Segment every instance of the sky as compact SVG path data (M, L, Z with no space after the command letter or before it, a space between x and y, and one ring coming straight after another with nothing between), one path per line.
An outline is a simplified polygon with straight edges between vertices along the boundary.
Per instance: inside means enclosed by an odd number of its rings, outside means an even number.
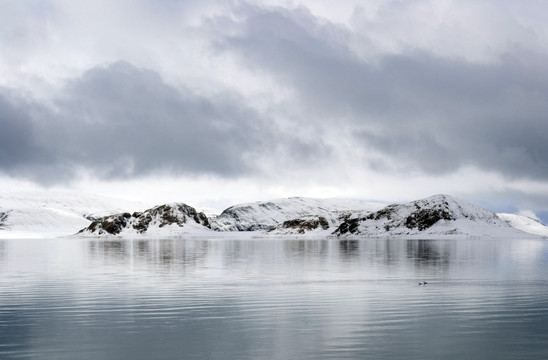
M475 0L263 1L165 0L0 0L0 186L4 191L68 189L154 203L181 201L194 206L220 209L237 203L293 196L352 198L402 203L440 193L453 195L497 211L533 213L548 221L548 5L545 1Z

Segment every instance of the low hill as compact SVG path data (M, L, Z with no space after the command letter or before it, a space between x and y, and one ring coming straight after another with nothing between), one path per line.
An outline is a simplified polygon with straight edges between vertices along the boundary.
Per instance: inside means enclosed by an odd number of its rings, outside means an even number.
M129 212L120 213L99 218L94 221L87 227L78 232L79 235L88 236L112 236L121 235L125 236L138 235L161 235L170 236L210 230L210 224L206 215L183 203L174 203L157 206L142 212L127 213Z
M520 231L512 227L494 213L470 203L447 195L436 195L431 197L411 202L407 204L396 204L387 206L377 211L361 216L354 215L343 221L335 232L336 236L427 236L443 236L448 235L471 236L495 236L524 235Z

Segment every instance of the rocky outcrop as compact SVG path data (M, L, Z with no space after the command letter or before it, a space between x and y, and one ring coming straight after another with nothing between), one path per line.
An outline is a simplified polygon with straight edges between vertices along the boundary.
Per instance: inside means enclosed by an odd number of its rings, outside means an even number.
M8 217L8 212L0 212L0 229L5 227L5 223Z
M118 235L123 233L130 234L142 234L148 232L152 227L157 229L172 225L181 228L189 225L210 229L210 224L209 220L205 214L197 211L192 207L182 203L175 203L157 206L143 212L128 213L128 212L106 216L95 220L86 228L79 231L78 234L85 235Z
M325 217L321 216L310 216L308 217L294 219L283 222L283 224L272 230L271 229L271 233L282 234L297 234L301 235L312 231L319 230L328 230L330 227L330 223Z
M334 234L339 236L350 235L381 236L414 235L425 234L450 235L479 235L483 232L492 230L509 229L508 224L500 219L494 213L461 200L456 199L446 195L438 195L406 204L398 204L390 205L382 209L362 216L356 215L351 216L341 223Z
M310 198L294 197L295 198L280 199L264 202L249 203L232 206L223 211L220 215L212 220L212 229L219 231L254 231L258 230L269 231L284 229L289 229L293 226L303 226L303 228L315 225L308 223L306 217L311 216L316 218L319 224L319 216L328 220L339 217L341 213L354 212L362 212L371 209L377 209L382 206L377 203L372 203L354 200L326 199L314 199Z

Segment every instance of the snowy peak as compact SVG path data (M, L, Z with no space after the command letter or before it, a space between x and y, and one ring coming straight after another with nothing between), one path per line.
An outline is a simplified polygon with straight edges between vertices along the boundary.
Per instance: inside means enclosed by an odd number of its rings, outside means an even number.
M201 212L197 212L194 208L183 203L173 203L154 207L143 212L125 213L120 213L108 216L102 217L94 221L86 228L81 230L78 234L83 235L107 236L110 235L135 235L153 232L163 228L176 232L182 228L192 228L200 230L210 229L210 224L206 215Z
M511 229L509 225L497 217L494 213L465 201L457 199L447 195L436 195L431 197L411 202L407 204L397 204L391 205L362 217L351 217L342 223L336 231L335 235L354 235L377 236L410 235L430 234L435 235L469 235L473 236L486 234L494 231L498 232Z
M464 218L473 221L484 221L493 224L502 224L494 213L490 211L459 199L454 198L448 195L433 195L435 196L411 202L409 207L417 209L410 215L408 227L412 228L416 226L423 229L428 228L436 222L440 220L455 220Z
M330 218L338 216L343 212L367 211L383 207L379 204L355 200L327 199L320 199L297 197L280 199L263 202L248 203L233 206L226 209L217 217L212 220L212 229L219 231L246 231L265 230L270 231L281 225L285 222L310 216ZM293 224L287 224L290 228Z

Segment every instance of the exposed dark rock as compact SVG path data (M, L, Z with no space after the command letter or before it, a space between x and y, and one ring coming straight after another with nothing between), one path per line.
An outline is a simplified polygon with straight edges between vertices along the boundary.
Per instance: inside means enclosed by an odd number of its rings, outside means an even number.
M8 212L0 212L0 228L2 228L4 227L4 223L5 223L8 217Z
M382 235L407 235L425 231L442 221L450 222L459 219L475 222L481 221L487 225L506 226L492 212L446 195L436 195L430 198L414 201L408 204L390 205L380 210L368 214L359 218L347 218L343 220L333 235L357 234L377 236ZM439 230L448 233L458 233L458 229L452 228L447 223L447 229Z
M122 230L127 224L127 218L124 214L119 215L111 218L107 218L103 219L100 223L102 229L108 233L114 235L119 234Z
M185 204L179 203L178 204L160 205L143 212L125 213L112 215L100 218L94 221L86 228L80 231L79 233L89 232L100 235L106 233L114 235L120 234L126 228L132 228L139 233L145 233L153 221L159 228L169 225L175 224L182 227L186 224L189 219L205 227L210 228L210 224L206 215Z
M152 216L149 214L145 214L139 213L139 214L136 221L133 225L133 228L139 232L139 233L143 233L147 230L149 225L152 220Z
M379 220L383 218L387 218L385 219L390 220L392 219L392 215L397 211L398 207L398 205L389 205L384 208L378 211L370 213L367 217L367 219L372 220Z
M349 233L351 234L356 233L360 223L369 219L369 215L368 217L360 218L354 218L343 221L335 231L335 234L345 234Z
M299 234L303 234L307 231L318 229L320 226L323 230L327 230L329 227L329 223L325 218L320 216L321 217L310 219L295 219L286 221L282 224L282 228L287 229L296 229Z
M319 223L323 230L327 230L330 227L328 222L326 218L320 216L318 219Z
M411 229L416 228L420 231L430 228L432 226L440 220L455 220L451 213L447 209L437 209L421 209L416 211L412 213L406 218L405 222L405 226Z

